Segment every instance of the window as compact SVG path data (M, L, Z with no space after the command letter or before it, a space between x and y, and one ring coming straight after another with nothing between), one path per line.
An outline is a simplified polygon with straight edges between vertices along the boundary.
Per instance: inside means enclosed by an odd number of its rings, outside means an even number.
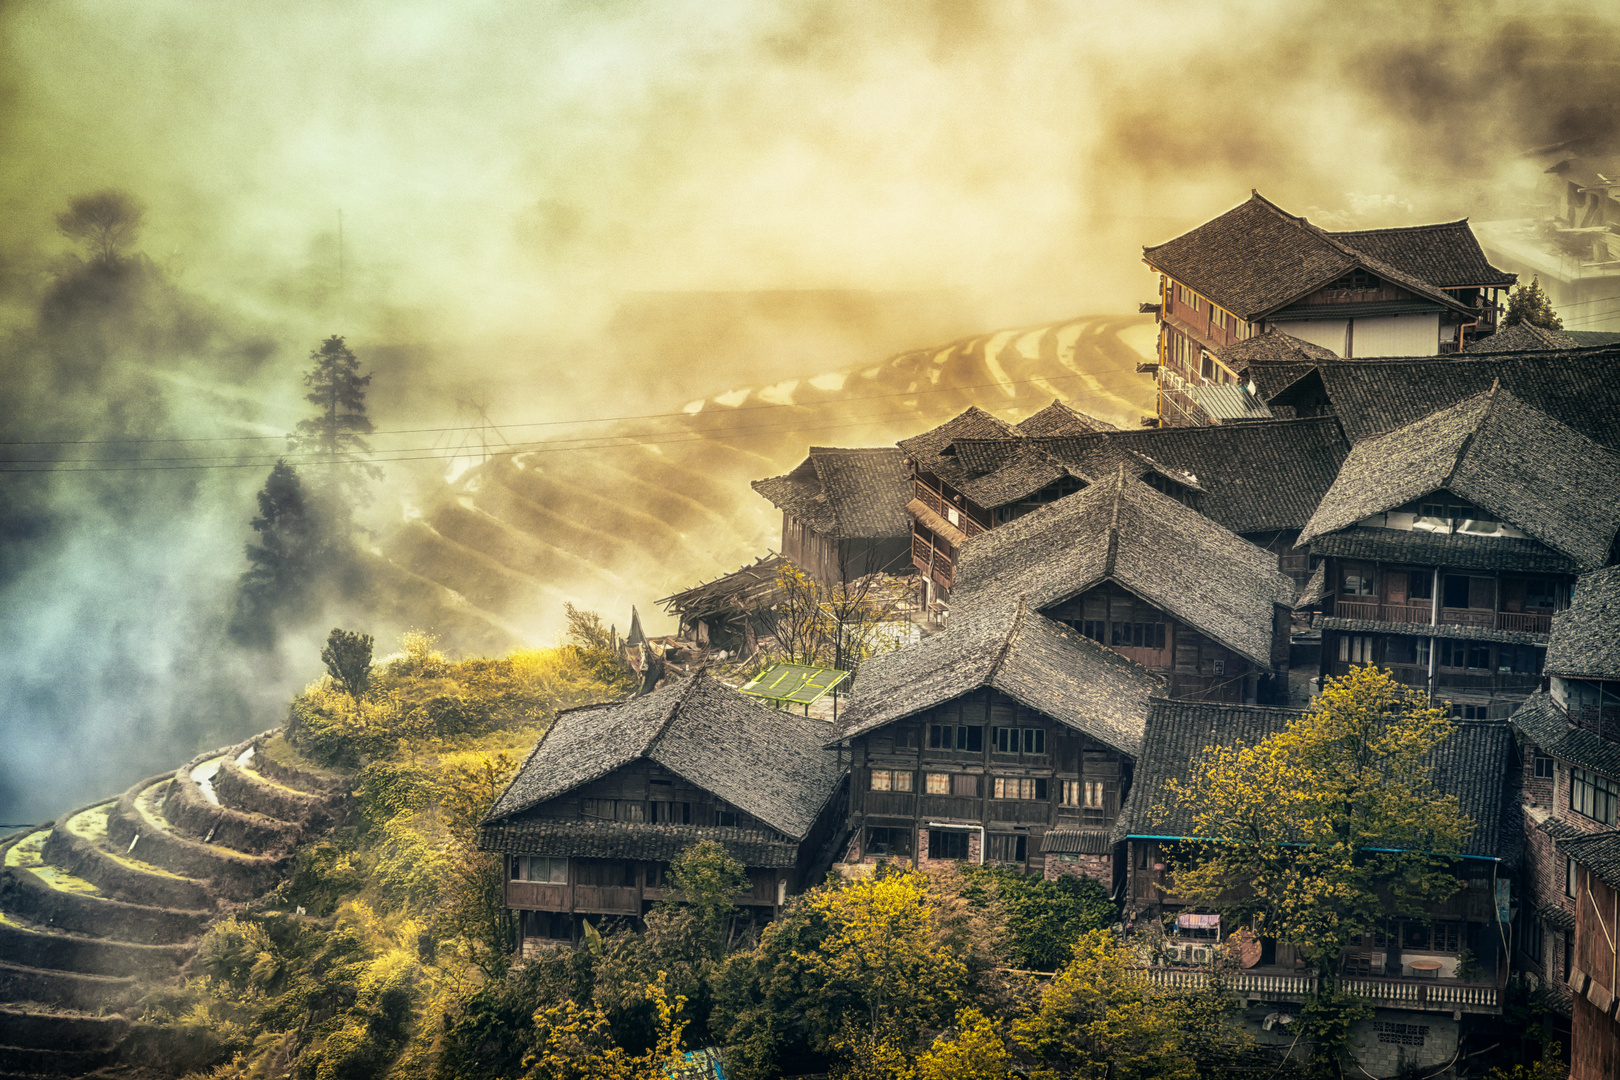
M1027 858L1027 836L1019 834L991 835L987 837L988 847L987 861L1006 863L1024 863Z
M610 799L581 798L580 802L581 816L591 818L599 818L605 820L615 820L615 801Z
M1451 716L1466 720L1483 720L1488 719L1488 705L1454 704L1451 707Z
M911 792L913 788L914 773L907 771L901 771L874 769L870 771L870 791L880 791Z
M1200 373L1202 378L1206 380L1213 380L1215 376L1215 366L1214 361L1210 354L1206 351L1201 350L1200 354L1201 360Z
M1562 942L1563 964L1561 976L1564 980L1568 980L1573 969L1573 933L1559 934Z
M1024 778L996 777L993 781L993 798L1000 799L1044 800L1048 797L1048 781L1043 778Z
M1444 585L1443 598L1443 606L1450 608L1469 608L1469 577L1460 575L1446 575L1443 580Z
M646 804L639 801L618 800L616 807L618 821L641 822L646 821Z
M1374 639L1367 635L1340 635L1339 640L1339 661L1357 664L1370 664L1374 662Z
M1137 858L1137 868L1143 870L1148 870L1151 864L1152 853L1151 849L1152 845L1146 842L1137 842L1132 845L1136 848Z
M517 856L514 861L513 880L550 884L567 884L567 860L563 858L556 858L532 856Z
M968 838L967 833L960 831L930 829L928 835L928 858L943 860L965 860L968 856Z
M1385 659L1386 663L1427 667L1430 653L1430 639L1400 636L1393 636L1386 640L1386 650Z
M1327 286L1329 290L1366 289L1378 288L1379 283L1378 279L1364 269L1355 269Z
M1444 952L1455 953L1460 950L1461 938L1461 924L1456 922L1438 922L1431 924L1413 921L1403 922L1400 938L1402 949L1421 952Z
M1131 647L1157 649L1165 649L1165 625L1161 623L1139 623L1113 623L1111 627L1111 645L1117 647Z
M1579 882L1577 865L1572 858L1566 856L1564 872L1564 891L1566 896L1573 899L1578 897Z
M926 778L926 793L932 795L944 795L950 793L950 774L944 773L927 773Z
M728 810L716 810L715 815L715 825L718 827L739 827L739 816L736 811Z
M1084 805L1089 808L1098 809L1102 808L1104 804L1104 786L1102 782L1096 781L1086 781L1084 785Z
M993 729L993 745L996 753L1042 755L1046 754L1045 739L1046 733L1044 728L1020 728L998 727Z
M1100 643L1105 641L1107 625L1105 621L1099 620L1083 620L1080 629L1085 636Z
M1534 776L1539 779L1551 779L1554 774L1554 759L1550 756L1534 754Z
M1062 784L1061 793L1061 806L1079 806L1081 797L1081 785L1079 781L1064 780Z
M1478 642L1469 642L1467 656L1467 668L1486 670L1492 667L1492 652L1490 644Z
M1620 787L1615 782L1583 769L1571 769L1570 808L1576 812L1604 824L1612 825L1616 823L1616 806L1620 793Z
M869 828L867 831L865 853L870 856L899 857L909 857L911 853L911 841L912 831L907 828Z
M1526 583L1526 596L1525 605L1527 609L1533 608L1543 610L1553 610L1556 606L1557 586L1549 579L1529 579Z
M919 748L919 731L914 725L904 725L894 728L894 745L897 750L914 750Z
M1464 667L1486 670L1492 667L1491 646L1487 643L1447 639L1441 639L1440 665L1447 667L1459 668Z
M964 750L970 752L981 752L983 748L983 727L979 725L929 725L929 748L944 750Z
M1374 577L1373 572L1358 570L1356 571L1347 571L1343 574L1341 592L1346 595L1372 595L1374 591Z
M655 823L666 824L691 824L691 802L654 801L649 804L652 812L651 821Z
M1409 600L1433 600L1434 575L1427 571L1409 571L1407 575L1407 593Z
M1543 959L1544 931L1540 920L1532 906L1526 905L1523 909L1523 927L1521 939L1521 950L1527 958L1534 962L1538 963Z

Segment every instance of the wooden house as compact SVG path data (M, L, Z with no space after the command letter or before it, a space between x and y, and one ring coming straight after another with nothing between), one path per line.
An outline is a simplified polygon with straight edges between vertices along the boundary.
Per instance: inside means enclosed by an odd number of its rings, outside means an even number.
M1484 327L1494 328L1497 292L1517 279L1489 265L1466 221L1399 229L1331 233L1281 209L1255 192L1247 202L1164 244L1144 248L1143 260L1160 275L1160 301L1154 306L1160 327L1158 366L1162 421L1168 423L1200 423L1191 388L1240 382L1239 373L1221 353L1236 344L1278 330L1343 357L1432 355L1459 350L1464 340Z
M852 784L849 805L850 861L894 860L924 866L952 861L1002 865L1044 875L1086 874L1112 888L1117 874L1108 833L1130 784L1147 698L1164 684L1145 669L1017 603L1002 603L955 616L947 630L867 662L841 717L838 741L850 754Z
M1055 402L1015 427L974 406L932 430L898 443L909 465L912 494L905 508L911 519L911 558L922 582L922 603L926 606L949 601L957 551L970 538L1086 486L1088 478L1056 461L1033 444L1031 437L1111 429L1109 425ZM963 459L953 447L957 440L990 440L994 443L981 456Z
M1433 752L1429 762L1437 794L1454 795L1475 826L1454 867L1463 887L1421 919L1394 919L1341 954L1337 989L1364 999L1376 1012L1353 1029L1350 1050L1371 1076L1390 1076L1414 1067L1432 1073L1453 1060L1459 1048L1459 1021L1466 1016L1501 1016L1508 973L1508 889L1518 855L1514 739L1506 723L1465 722ZM1151 980L1181 987L1201 980L1213 945L1239 929L1177 897L1172 868L1185 840L1198 837L1194 808L1178 797L1172 784L1190 785L1196 769L1215 749L1258 744L1304 714L1290 710L1156 699L1150 703L1135 783L1112 836L1125 847L1127 920L1162 919L1174 924L1164 966L1148 970ZM1253 951L1244 950L1239 970L1225 977L1226 991L1246 1002L1245 1018L1295 1010L1318 991L1317 978L1299 962L1298 944L1262 937ZM1465 949L1476 971L1464 968Z
M788 474L755 481L751 487L783 512L781 554L823 585L836 586L874 573L911 574L911 520L905 507L911 498L911 482L901 451L895 448L847 449L811 446L805 460Z
M1511 719L1521 738L1525 861L1524 898L1517 935L1518 965L1541 982L1543 1001L1567 1017L1572 1012L1576 964L1579 870L1571 844L1586 837L1611 834L1620 824L1620 567L1610 567L1579 578L1569 608L1554 616L1546 663L1546 689L1532 695Z
M1570 861L1574 907L1573 947L1565 983L1572 999L1572 1021L1569 1080L1610 1080L1620 1074L1620 950L1620 833L1612 832L1569 839L1558 846Z
M1278 571L1276 557L1120 469L1109 478L967 542L959 560L953 616L1011 597L1022 597L1033 609L1167 678L1170 696L1241 702L1271 701L1285 694L1293 581Z
M1506 718L1540 683L1553 615L1566 605L1575 574L1607 564L1620 519L1613 481L1620 472L1620 457L1502 389L1494 388L1390 432L1357 442L1298 542L1323 559L1321 579L1311 594L1321 609L1322 675L1343 675L1351 665L1371 663L1390 668L1400 680L1451 702L1464 718Z
M780 573L790 565L782 555L770 554L732 573L658 600L667 613L678 617L680 636L705 647L741 655L752 655L760 638L773 632L768 613L785 595L780 583Z
M669 893L666 873L670 861L696 842L712 839L746 866L752 889L737 902L765 919L830 865L843 823L844 770L835 751L825 747L831 730L825 722L768 708L701 674L627 701L569 710L559 715L479 827L479 847L503 857L505 908L517 914L523 940L576 939L582 919L638 919Z

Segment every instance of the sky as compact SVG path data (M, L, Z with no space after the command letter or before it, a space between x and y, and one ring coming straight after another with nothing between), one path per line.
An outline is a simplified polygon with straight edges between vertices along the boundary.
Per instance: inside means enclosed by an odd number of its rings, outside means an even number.
M1286 208L1338 228L1526 216L1540 166L1525 151L1573 139L1609 139L1620 107L1616 12L1606 4L1143 2L608 2L68 2L0 3L0 438L62 459L66 440L256 436L288 431L302 413L300 374L315 343L334 332L386 370L373 402L388 426L455 420L457 397L491 403L495 420L514 423L678 403L781 373L668 361L654 349L627 355L610 330L629 294L819 289L940 298L979 329L1131 311L1154 290L1139 253L1260 191ZM0 735L13 753L0 767L0 817L47 814L96 785L277 723L289 690L312 677L308 641L288 642L271 663L218 644L262 471L0 475ZM88 325L69 241L54 220L73 197L114 188L145 206L140 296ZM837 345L879 358L910 325L891 323ZM113 459L132 451L103 445L73 453ZM932 314L915 322L920 337L945 325Z

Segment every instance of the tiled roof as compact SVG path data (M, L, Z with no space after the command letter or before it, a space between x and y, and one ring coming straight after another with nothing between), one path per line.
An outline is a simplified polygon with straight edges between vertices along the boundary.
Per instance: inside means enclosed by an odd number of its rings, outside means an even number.
M1228 367L1241 374L1253 362L1310 364L1315 361L1337 359L1338 355L1331 350L1280 331L1259 334L1245 340L1211 349Z
M1565 350L1577 347L1576 339L1562 332L1550 330L1528 323L1520 323L1468 344L1464 351L1471 353L1495 353L1525 351Z
M1115 425L1077 410L1054 398L1052 403L1016 424L1017 431L1026 436L1064 435L1088 432L1117 430Z
M1195 808L1178 801L1168 785L1172 777L1185 785L1191 781L1195 764L1209 747L1252 746L1279 732L1305 713L1287 709L1156 699L1151 704L1135 781L1113 833L1116 840L1130 836L1182 838L1194 835ZM1475 822L1463 854L1492 858L1509 858L1518 851L1512 836L1519 820L1506 788L1516 749L1507 724L1496 722L1460 722L1453 734L1433 751L1428 762L1437 793L1458 796L1462 811Z
M1468 310L1461 303L1428 283L1368 253L1354 249L1300 217L1290 215L1255 193L1247 202L1162 245L1144 248L1144 260L1156 269L1185 284L1246 321L1255 321L1330 283L1359 266L1431 302L1457 310Z
M1113 852L1113 840L1108 830L1061 826L1047 831L1042 838L1041 852L1046 853L1107 855Z
M904 506L911 497L911 485L903 454L896 448L872 448L854 449L811 447L806 460L788 474L752 482L753 488L779 508L802 521L820 534L838 538L888 538L908 535L911 525Z
M1295 589L1291 580L1278 571L1276 558L1199 513L1119 471L1093 486L968 540L956 562L952 599L954 611L1020 596L1036 610L1051 607L1108 579L1264 668L1270 669L1275 604L1292 605Z
M1620 780L1620 745L1572 725L1547 692L1539 692L1529 697L1512 716L1511 721L1525 736L1550 755L1582 768L1601 773L1609 778Z
M1466 219L1451 222L1408 227L1328 233L1335 239L1437 287L1461 287L1465 286L1506 287L1516 283L1517 275L1500 270L1489 263Z
M1612 491L1613 478L1620 475L1620 455L1605 449L1506 391L1493 389L1387 433L1358 442L1347 457L1338 476L1299 538L1303 543L1442 489L1470 501L1587 568L1603 566L1620 523L1620 505Z
M1352 443L1389 431L1488 390L1497 383L1524 403L1551 416L1601 445L1620 450L1620 347L1609 346L1562 351L1479 354L1469 353L1443 357L1349 359L1320 364L1303 373L1297 364L1279 365L1294 377L1284 389L1266 389L1267 402L1273 407L1308 404L1322 394ZM1251 377L1268 365L1255 364Z
M479 833L479 850L507 853L560 857L669 861L694 844L708 839L716 842L745 866L784 867L795 865L799 845L766 831L735 828L582 820L530 819L483 824Z
M1612 889L1620 890L1620 830L1610 830L1558 841L1557 846L1559 851L1571 857Z
M1326 569L1327 565L1325 561L1318 564L1301 590L1293 605L1295 611L1315 606L1333 592L1326 580Z
M1189 387L1186 393L1207 415L1218 423L1223 422L1270 419L1274 417L1266 404L1244 386L1236 383L1206 384Z
M1620 679L1620 565L1584 575L1577 580L1569 609L1554 615L1545 670L1551 674L1579 678Z
M686 680L674 681L646 696L614 704L561 712L484 821L493 824L606 775L644 756L732 804L795 840L805 837L843 775L835 754L824 749L830 729L821 721L765 707L701 673Z
M1022 431L973 406L943 425L897 444L916 462L918 469L940 478L983 509L992 509L1027 497L1059 479L1076 475L1030 442ZM1056 403L1029 419L1041 418L1041 425L1092 431L1101 429L1075 421L1082 413L1068 418L1053 412ZM1075 476L1085 483L1087 477Z
M1483 537L1457 533L1447 534L1355 526L1312 539L1307 545L1311 554L1361 560L1448 567L1459 570L1507 571L1528 573L1573 574L1578 568L1572 559L1529 538Z
M1302 527L1331 486L1349 449L1335 421L1330 417L1196 427L1167 427L1126 432L1038 440L1042 448L1080 473L1100 477L1112 472L1124 461L1132 475L1143 476L1155 465L1172 480L1190 476L1203 493L1196 501L1198 511L1234 532L1247 533Z
M1003 602L953 614L947 630L865 662L841 716L840 739L849 739L984 687L992 687L1055 720L1132 756L1137 752L1148 696L1163 689L1161 679L1095 642L1016 603Z
M1312 621L1315 629L1346 631L1360 633L1377 633L1456 640L1488 641L1509 644L1544 645L1548 642L1548 634L1523 631L1498 630L1493 628L1448 624L1437 625L1343 618L1331 616L1319 616Z

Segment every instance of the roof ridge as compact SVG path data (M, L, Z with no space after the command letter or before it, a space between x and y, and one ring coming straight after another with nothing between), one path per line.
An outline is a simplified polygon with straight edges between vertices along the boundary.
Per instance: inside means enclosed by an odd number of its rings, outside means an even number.
M700 671L689 678L688 684L676 697L668 713L654 734L647 742L641 752L644 755L651 753L665 737L683 707L701 682L710 678Z
M1020 631L1027 609L1024 595L1020 596L1017 605L1012 623L1004 637L992 664L985 676L982 684L987 685L994 679L1011 648L1011 644Z
M1118 524L1120 504L1123 498L1126 470L1122 461L1115 475L1115 485L1108 529L1108 542L1102 576L1113 579L1120 540Z
M1480 429L1484 426L1496 401L1496 393L1499 383L1499 379L1493 382L1492 388L1483 395L1486 400L1486 404L1478 419L1465 436L1454 458L1441 486L1449 490Z

